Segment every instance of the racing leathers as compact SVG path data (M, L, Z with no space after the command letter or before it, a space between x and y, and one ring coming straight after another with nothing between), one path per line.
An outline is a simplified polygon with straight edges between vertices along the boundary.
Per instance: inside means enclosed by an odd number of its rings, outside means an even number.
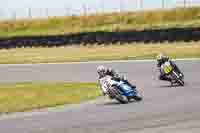
M131 84L124 76L120 76L114 69L109 68L107 69L106 70L104 74L104 76L99 76L99 79L107 75L112 76L113 79L117 81L121 81L125 82L125 83L133 88L136 88L136 86ZM105 95L104 92L103 95Z
M162 80L170 81L171 83L171 79L161 70L161 66L166 62L169 61L170 64L173 68L179 75L182 79L184 76L183 74L175 63L176 62L171 61L173 60L167 59L166 60L162 62L158 62L157 67L158 67L160 72L159 79Z

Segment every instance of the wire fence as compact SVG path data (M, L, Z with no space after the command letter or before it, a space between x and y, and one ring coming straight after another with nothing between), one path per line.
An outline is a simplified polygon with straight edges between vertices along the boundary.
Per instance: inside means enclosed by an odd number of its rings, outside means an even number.
M200 6L200 0L157 0L157 2L153 3L149 0L115 0L112 7L112 3L108 3L108 1L106 1L102 0L102 2L96 6L92 6L87 3L81 4L80 6L76 7L71 7L67 5L63 7L59 8L34 8L28 7L30 8L16 9L0 9L0 20L5 19L10 19L31 18L41 18L57 16L67 16L86 15L99 13L112 12L135 11L140 10L163 9L167 9L170 8L181 7Z

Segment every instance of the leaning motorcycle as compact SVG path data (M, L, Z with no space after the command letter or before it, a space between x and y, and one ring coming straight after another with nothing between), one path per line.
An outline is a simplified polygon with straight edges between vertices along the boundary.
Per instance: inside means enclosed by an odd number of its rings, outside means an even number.
M170 62L165 62L161 67L161 71L162 71L172 80L170 81L172 86L174 83L178 83L179 85L184 86L184 82L183 78L179 75L180 74L176 72L171 65Z
M123 81L122 80L118 81L113 79L112 76L106 75L108 76L102 77L104 78L99 79L99 81L102 91L112 99L115 99L121 103L125 104L127 103L132 99L136 100L137 101L143 100L142 99L142 98L139 93L137 89L136 91L136 88L133 88L127 84Z

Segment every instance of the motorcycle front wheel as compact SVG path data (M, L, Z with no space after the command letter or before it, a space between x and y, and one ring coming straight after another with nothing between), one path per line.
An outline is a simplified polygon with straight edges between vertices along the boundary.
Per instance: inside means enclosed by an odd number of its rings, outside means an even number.
M179 77L177 73L173 71L172 76L179 84L179 85L184 86L184 81Z
M123 104L127 104L129 101L127 97L123 96L118 88L114 87L111 89L110 90L113 95L114 95L116 100Z

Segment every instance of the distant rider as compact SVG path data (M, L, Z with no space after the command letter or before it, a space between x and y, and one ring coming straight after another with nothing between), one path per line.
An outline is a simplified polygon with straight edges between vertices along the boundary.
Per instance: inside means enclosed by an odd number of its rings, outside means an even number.
M107 68L102 65L100 65L99 67L98 65L97 71L99 78L100 79L108 75L113 77L113 79L119 81L123 81L127 84L133 88L136 88L136 86L132 85L124 76L120 76L115 70L111 68Z
M162 80L171 81L171 80L167 75L162 72L164 71L161 71L161 67L164 63L169 61L170 64L173 68L179 75L182 79L184 76L183 74L175 63L174 61L173 63L173 61L168 58L170 57L168 57L162 53L161 53L156 57L157 59L157 67L159 68L160 72L159 79Z

